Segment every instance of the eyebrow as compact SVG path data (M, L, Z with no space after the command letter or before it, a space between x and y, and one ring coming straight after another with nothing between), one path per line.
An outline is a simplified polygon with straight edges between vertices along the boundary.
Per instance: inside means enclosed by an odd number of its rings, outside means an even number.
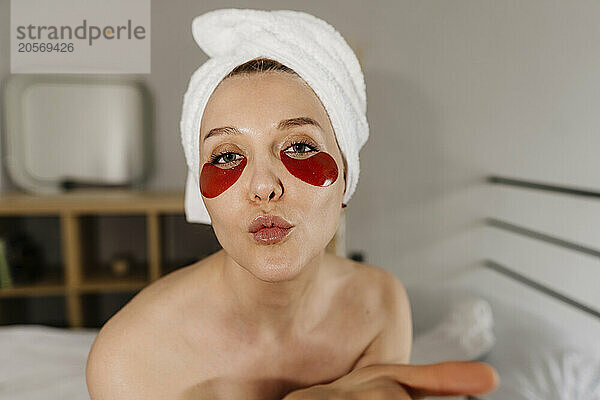
M309 117L297 117L295 118L285 119L280 121L277 126L277 129L280 130L288 129L294 127L307 125L311 125L323 130L319 123L315 120ZM208 133L203 140L204 141L210 137L221 135L240 135L241 133L237 128L229 126L224 127L216 128L211 129Z

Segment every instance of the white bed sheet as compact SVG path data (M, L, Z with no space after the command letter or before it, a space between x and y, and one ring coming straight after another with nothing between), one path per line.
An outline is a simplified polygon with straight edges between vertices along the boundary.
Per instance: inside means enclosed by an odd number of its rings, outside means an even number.
M98 331L94 329L71 330L38 325L10 325L0 327L0 400L90 400L85 381L85 365L89 351Z
M499 371L501 378L500 388L495 392L480 398L488 400L501 400L505 399L518 400L600 400L600 353L598 349L600 343L577 341L569 332L568 327L561 327L550 321L524 311L517 312L496 302L495 305L497 343L484 360L492 365Z

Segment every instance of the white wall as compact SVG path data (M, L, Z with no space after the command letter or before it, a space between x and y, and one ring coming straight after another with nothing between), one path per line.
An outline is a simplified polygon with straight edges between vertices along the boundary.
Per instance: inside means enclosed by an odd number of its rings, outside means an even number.
M598 150L600 143L600 89L600 53L596 47L600 31L600 2L592 0L565 1L533 0L380 1L375 3L348 0L340 10L338 1L234 1L198 0L156 1L152 2L152 72L146 79L156 99L156 172L150 183L150 189L184 189L185 165L179 139L179 119L182 97L191 74L207 57L194 44L190 31L191 18L203 12L224 6L259 8L291 8L310 12L332 23L360 53L366 77L371 138L361 154L362 171L357 191L347 208L348 250L365 250L367 262L390 269L408 281L443 271L449 273L479 261L481 240L475 228L481 222L487 197L481 180L488 172L600 189ZM8 41L8 0L0 0L0 78L9 74L9 59L5 57ZM2 190L10 187L5 179L0 180Z
M487 215L488 193L479 182L484 175L492 173L581 187L600 189L598 149L600 145L600 115L595 106L600 105L600 55L595 38L600 37L600 3L593 1L559 2L537 1L415 1L396 3L395 7L380 7L370 15L372 30L364 56L367 79L372 137L362 154L363 170L357 194L348 207L349 248L366 248L371 262L395 271L407 280L420 278L424 272L447 271L470 265L482 257L480 231L475 229L481 216Z

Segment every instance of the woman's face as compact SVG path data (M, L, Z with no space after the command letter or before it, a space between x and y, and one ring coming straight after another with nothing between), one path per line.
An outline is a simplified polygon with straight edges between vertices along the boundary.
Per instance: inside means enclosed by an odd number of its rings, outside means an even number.
M200 167L209 162L228 173L245 162L241 174L233 184L215 197L203 197L217 237L227 254L256 277L264 281L282 281L294 278L308 262L321 253L336 232L345 190L345 174L342 156L326 111L312 89L299 78L283 72L269 72L231 77L221 82L208 101L202 118L200 137ZM282 161L280 150L296 160L306 160L322 151L331 156L338 171L337 178L333 183L323 186L314 185L293 175ZM282 241L272 244L258 243L249 231L250 224L258 215L278 215L295 226ZM280 121L303 118L286 124ZM306 123L310 119L317 124ZM324 153L320 158L328 159ZM218 130L225 127L234 129ZM236 131L240 134L229 134Z

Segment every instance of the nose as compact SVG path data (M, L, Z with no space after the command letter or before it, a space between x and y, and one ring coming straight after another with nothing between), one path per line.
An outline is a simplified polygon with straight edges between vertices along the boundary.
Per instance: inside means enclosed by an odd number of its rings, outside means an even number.
M284 192L284 187L279 175L282 171L283 165L280 160L270 153L256 158L246 167L250 167L251 176L250 179L250 189L249 191L250 201L258 205L265 205L273 201L276 201L281 198Z

